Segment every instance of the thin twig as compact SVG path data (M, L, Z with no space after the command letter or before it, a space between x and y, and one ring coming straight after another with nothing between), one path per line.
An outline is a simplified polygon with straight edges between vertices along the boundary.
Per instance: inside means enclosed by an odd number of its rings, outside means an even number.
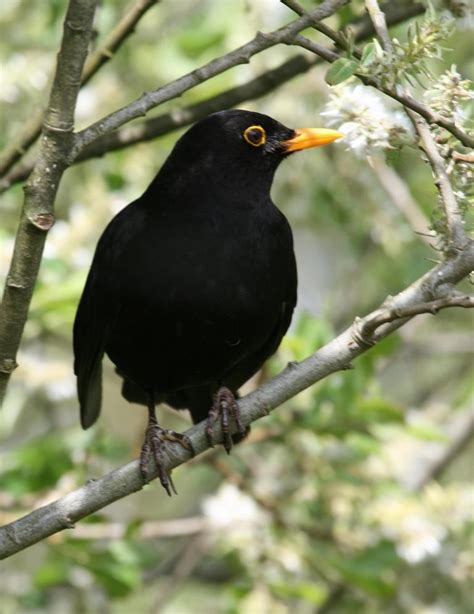
M420 138L420 146L426 154L434 176L434 182L439 192L441 202L443 206L448 234L448 238L449 244L452 249L458 249L463 245L466 240L466 235L461 214L446 168L445 163L439 151L429 126L422 118L408 111L407 112Z
M137 528L137 537L144 540L162 538L173 538L183 536L187 536L212 531L214 528L205 516L193 516L191 517L157 521L145 521ZM106 522L96 524L86 523L79 525L70 536L75 539L86 539L90 540L105 539L109 539L114 540L123 538L126 534L128 529L127 523L121 522Z
M455 295L441 298L439 299L402 308L390 308L392 298L387 301L388 307L382 307L378 312L374 312L362 320L358 320L359 333L363 343L373 343L375 334L378 328L385 324L398 320L408 319L421 314L436 314L441 310L454 307L469 308L474 308L474 297L468 296L459 296Z
M181 582L190 576L194 570L201 561L208 547L208 541L203 534L198 534L191 539L186 545L181 555L177 560L172 573L168 575L167 581L160 591L152 609L153 614L157 614L163 610L178 588Z
M377 0L365 0L365 5L378 37L385 51L392 55L393 52L393 44L389 34L384 12L380 8Z
M126 8L122 18L110 32L97 50L92 53L87 59L84 68L81 82L81 86L86 85L89 81L105 63L109 61L129 36L134 32L137 25L141 19L154 5L158 4L161 0L137 0Z
M137 0L127 8L122 18L108 35L98 49L90 55L85 64L82 75L81 85L85 85L112 56L134 30L138 22L145 13L160 0ZM40 109L25 126L22 132L0 155L0 178L8 172L15 162L23 156L40 135L42 129L44 117L44 109Z
M143 488L143 483L136 459L135 460L59 499L11 523L0 528L0 558L5 558L65 528L72 528L77 521L115 501ZM356 337L353 324L337 337L302 362L290 365L280 374L240 400L239 403L243 425L247 425L264 416L271 410L328 375L345 368L357 357L367 351L368 345ZM401 313L409 313L403 311L433 300L444 287L458 283L474 269L474 241L427 273L392 299L386 312L397 310ZM164 464L168 471L190 460L189 453L179 445L169 444L166 449ZM194 426L186 432L192 443L197 456L209 448L205 433L205 421ZM375 343L403 324L404 320L396 320L383 325L378 332ZM216 425L216 439L221 436L220 426ZM150 474L155 479L157 472L155 467ZM368 319L374 316L369 314Z

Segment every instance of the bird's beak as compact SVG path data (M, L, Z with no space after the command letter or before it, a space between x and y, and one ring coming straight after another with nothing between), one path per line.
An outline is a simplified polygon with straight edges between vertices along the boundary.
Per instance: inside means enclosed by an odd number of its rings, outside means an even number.
M323 129L303 128L295 130L295 136L282 142L286 152L292 152L304 149L328 144L345 136L340 132L329 129Z

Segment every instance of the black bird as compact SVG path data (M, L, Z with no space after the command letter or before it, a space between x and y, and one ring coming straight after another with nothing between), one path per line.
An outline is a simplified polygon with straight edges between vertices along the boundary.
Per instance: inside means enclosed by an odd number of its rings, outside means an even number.
M98 243L75 319L74 330L75 368L82 426L87 429L97 420L101 407L102 357L107 353L123 380L122 395L129 401L147 405L149 418L140 459L140 468L145 481L150 455L156 460L162 484L170 495L173 482L162 465L162 445L165 440L176 441L193 452L188 437L159 427L155 414L155 404L163 401L178 409L188 408L195 423L208 418L207 435L212 446L214 421L221 420L226 450L245 435L235 398L238 390L276 350L288 328L296 301L297 277L291 229L285 217L273 203L269 194L274 174L281 161L292 152L332 142L343 135L335 131L320 129L292 130L266 115L240 110L229 110L215 113L193 125L180 139L144 195L124 208L108 225ZM234 417L239 434L229 436L229 418Z

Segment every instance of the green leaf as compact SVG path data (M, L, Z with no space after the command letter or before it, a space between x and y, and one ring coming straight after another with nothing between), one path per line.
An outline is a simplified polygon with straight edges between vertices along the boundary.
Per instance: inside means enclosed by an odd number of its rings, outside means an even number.
M362 53L362 56L360 61L360 65L365 67L371 64L375 60L377 53L377 48L375 43L371 42L364 46Z
M53 561L47 562L40 567L34 577L34 583L36 587L43 589L66 582L68 575L68 570L63 561Z
M326 82L330 85L336 85L346 80L352 76L356 71L359 65L356 61L346 58L338 58L331 66L326 73L325 78Z
M395 577L395 570L399 560L392 543L384 540L364 551L352 558L333 557L330 561L341 574L346 582L363 590L370 594L385 597L392 596L396 588Z
M410 424L407 430L408 433L417 438L422 440L434 442L438 442L445 443L450 439L441 431L439 427L433 424L425 423L417 423L415 424Z
M404 421L404 414L400 407L397 406L380 396L373 396L368 398L363 398L357 401L356 410L356 415L369 421L378 423L383 422L394 422L399 423Z
M323 585L314 583L305 582L287 583L279 582L271 585L271 589L278 597L287 598L297 598L305 602L319 606L323 602L327 595L327 591Z

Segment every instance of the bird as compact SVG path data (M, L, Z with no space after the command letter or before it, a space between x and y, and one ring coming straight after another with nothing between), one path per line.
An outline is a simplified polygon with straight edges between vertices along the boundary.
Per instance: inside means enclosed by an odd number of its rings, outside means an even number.
M344 136L338 131L326 129L291 129L265 114L236 109L216 112L197 122L182 135L144 194L124 208L109 223L98 242L75 318L73 330L74 365L82 426L85 430L95 423L101 411L103 355L109 356L122 380L122 395L126 400L147 406L148 420L138 466L146 483L150 460L154 459L162 486L170 496L176 489L163 461L166 442L176 442L193 454L192 443L186 435L159 427L154 407L162 401L177 409L189 409L194 424L207 419L206 435L210 445L214 445L214 425L218 420L222 424L223 444L227 452L248 433L241 420L237 399L239 388L252 377L277 349L290 324L297 299L297 272L290 224L269 196L274 174L281 162L295 151L330 143ZM230 434L232 418L238 431Z

